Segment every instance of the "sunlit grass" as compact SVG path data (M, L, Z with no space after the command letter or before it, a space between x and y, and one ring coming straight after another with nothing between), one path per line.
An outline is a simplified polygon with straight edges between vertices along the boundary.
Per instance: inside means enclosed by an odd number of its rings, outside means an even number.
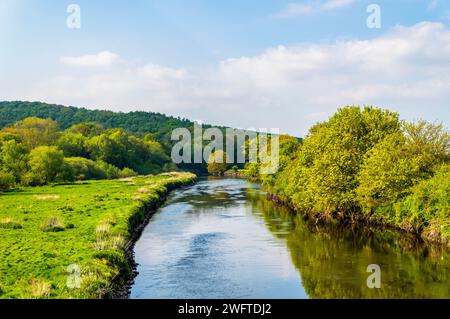
M12 192L0 194L0 298L97 298L110 296L113 290L112 281L123 282L131 271L125 248L129 243L132 230L144 219L147 211L158 206L162 195L167 191L167 187L193 181L196 176L186 173L173 173L175 174L106 181L91 181L72 184L19 189ZM81 268L81 289L67 288L67 279L71 274L67 272L68 267L75 264Z

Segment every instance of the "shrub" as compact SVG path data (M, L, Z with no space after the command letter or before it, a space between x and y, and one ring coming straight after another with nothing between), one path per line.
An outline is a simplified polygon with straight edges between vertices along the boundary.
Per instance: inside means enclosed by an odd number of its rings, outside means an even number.
M91 160L85 158L79 157L70 157L65 159L65 161L74 176L75 180L91 180L108 179L108 173L97 163Z
M368 214L379 205L389 205L403 198L410 193L410 188L423 180L433 176L435 168L446 159L450 138L441 125L435 125L421 121L417 123L406 123L402 131L388 136L369 151L358 177L359 185L357 191L359 202Z
M8 172L0 171L0 191L3 191L8 190L13 187L14 187L16 180L13 174L12 174Z
M450 222L450 166L444 163L438 170L434 177L421 182L411 189L411 194L395 204L394 208L396 221L397 225L402 225L405 221L416 230L420 230L432 223L435 220Z
M26 183L32 186L42 185L62 179L62 176L67 168L65 165L63 153L56 147L42 146L32 150L30 153L29 160L30 171L24 177Z
M11 218L2 218L4 219L0 220L0 228L9 229L21 229L22 227L22 225L21 224L16 222Z
M138 175L135 171L129 168L125 168L121 170L120 170L119 174L119 178L124 178L133 177Z
M50 217L42 224L41 229L45 232L60 232L65 230L65 228L63 224L58 217Z

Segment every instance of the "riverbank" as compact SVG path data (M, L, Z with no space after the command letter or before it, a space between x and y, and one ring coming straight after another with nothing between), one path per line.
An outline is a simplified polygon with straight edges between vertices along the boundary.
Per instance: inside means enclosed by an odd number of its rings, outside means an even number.
M438 123L429 123L425 121L407 122L402 121L397 113L377 108L369 107L347 106L340 109L326 121L312 126L305 138L301 140L288 136L279 136L278 152L270 155L274 158L261 163L255 162L246 165L247 175L260 179L266 190L292 204L298 211L320 218L331 218L356 223L394 227L418 235L427 241L450 246L450 159L449 154L450 136L446 127ZM264 168L271 168L272 163L278 163L278 170L270 175L262 174ZM260 157L264 158L267 155L261 152Z
M377 228L388 228L399 231L402 231L416 236L428 244L441 246L450 248L450 238L444 235L442 231L445 225L441 225L438 227L432 225L419 231L409 226L405 222L404 227L394 224L380 221L379 219L361 216L349 216L344 213L310 212L306 213L300 209L289 199L268 191L268 198L274 203L279 206L284 206L288 208L293 212L301 215L305 218L313 219L316 223L321 222L327 223L332 221L336 221L342 224L347 224L352 225L357 224L361 226L371 226Z
M131 232L129 241L125 247L129 265L131 266L132 272L123 274L122 281L117 281L114 286L112 296L113 299L129 299L130 290L138 273L137 268L138 265L135 260L134 246L152 217L159 207L165 203L170 192L174 190L194 184L198 178L194 174L186 173L182 173L186 176L180 179L176 179L165 186L158 195L157 199L144 202L145 208L135 211L138 213L133 216L130 224Z
M132 246L155 209L160 206L170 190L195 182L196 176L189 173L171 173L154 176L138 177L119 180L81 182L72 184L24 188L0 195L0 271L3 275L0 279L0 299L17 298L107 298L116 297L133 275Z

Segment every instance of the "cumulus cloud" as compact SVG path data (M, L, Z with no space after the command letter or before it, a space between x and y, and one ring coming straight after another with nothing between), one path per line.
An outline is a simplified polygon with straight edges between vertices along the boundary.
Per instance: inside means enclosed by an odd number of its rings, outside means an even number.
M106 67L114 65L120 61L120 56L114 53L108 51L104 51L97 54L78 56L64 56L60 58L60 62L67 65L86 67Z
M245 128L278 128L282 131L302 136L312 124L329 116L340 106L352 104L381 106L395 110L407 119L422 118L442 121L449 125L448 108L450 100L450 30L441 23L423 22L410 27L398 26L384 35L370 40L352 40L317 44L313 43L270 48L257 56L246 56L224 60L215 66L201 69L182 69L152 64L137 64L126 61L113 68L93 68L85 72L78 73L69 68L62 74L33 86L14 98L46 101L74 105L98 107L124 111L137 109L162 112L207 122ZM83 57L72 61L85 61L81 65L91 65ZM112 53L108 56L119 57Z
M291 3L286 6L283 10L276 15L276 17L281 18L287 18L299 16L307 15L320 12L329 11L341 8L352 4L355 0L309 0L309 1L298 3Z

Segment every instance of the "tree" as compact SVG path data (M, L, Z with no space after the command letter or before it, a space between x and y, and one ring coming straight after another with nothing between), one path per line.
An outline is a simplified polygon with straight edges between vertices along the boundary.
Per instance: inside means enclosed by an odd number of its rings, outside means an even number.
M70 158L65 158L65 162L72 175L75 180L90 180L107 179L109 176L108 172L102 166L95 162L91 160L85 158L79 157L68 157Z
M8 190L14 186L15 184L15 177L11 173L4 171L0 170L0 191L4 191Z
M97 160L103 161L123 169L126 165L126 161L125 158L127 154L126 149L122 143L121 144L117 135L114 138L109 134L105 132L98 136L95 136L88 140L86 145L92 159Z
M220 176L224 174L228 167L228 164L229 160L228 156L225 151L219 150L210 154L209 158L208 159L208 171L211 175L215 175Z
M42 185L60 180L61 180L65 173L67 173L67 166L65 165L63 152L56 147L52 146L42 146L34 149L30 152L29 161L30 171L25 176L26 183L30 185Z
M71 131L66 131L61 135L56 144L63 152L66 157L83 157L87 158L89 155L86 146L87 138L83 134L79 133L75 133Z
M269 154L269 161L264 165L271 166L272 158L278 156L279 169L277 173L273 174L262 175L260 178L265 186L270 189L274 187L276 183L278 174L283 171L295 157L298 148L300 144L297 138L287 135L280 135L279 138L279 149L278 154Z
M388 136L369 151L358 177L359 185L357 192L360 203L368 214L376 207L382 205L391 205L398 200L409 194L411 187L424 179L432 177L437 166L448 159L448 147L450 139L448 133L439 125L419 121L418 123L404 123L402 131Z
M341 109L326 122L318 124L312 127L308 135L303 142L292 165L288 165L289 174L281 174L283 181L278 183L278 187L285 188L287 194L291 196L294 203L303 209L321 212L344 212L349 213L358 211L358 204L355 193L358 183L357 176L366 154L372 147L386 136L400 130L400 123L398 119L398 114L383 110L366 107L362 110L358 107L346 107Z
M69 128L68 131L69 132L76 134L80 134L84 136L85 137L90 137L101 134L105 129L101 124L97 123L78 123Z
M0 162L2 169L8 172L14 176L15 182L19 183L22 177L28 169L28 161L26 149L22 144L13 139L7 141L3 143L1 147Z
M5 132L11 133L20 136L23 144L29 150L44 145L53 145L56 141L58 137L59 131L59 127L57 123L51 119L43 119L35 117L30 117L18 122L12 126L4 129Z

